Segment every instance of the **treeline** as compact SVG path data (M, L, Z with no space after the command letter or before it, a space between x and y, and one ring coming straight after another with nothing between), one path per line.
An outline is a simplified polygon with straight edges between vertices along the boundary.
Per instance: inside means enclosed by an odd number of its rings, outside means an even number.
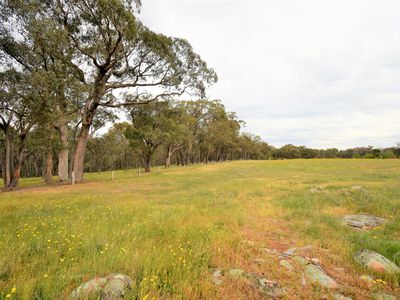
M106 120L115 120L116 116L111 113L102 117L102 121L97 124L88 140L84 171L91 172L138 168L143 168L150 173L152 165L169 167L173 164L184 166L190 164L216 162L231 160L307 159L318 158L398 158L400 154L400 146L382 149L376 149L371 146L340 150L335 148L327 149L314 149L303 146L295 146L290 144L277 148L261 140L259 136L241 132L244 121L239 120L234 112L228 112L220 101L199 100L195 101L171 101L152 102L147 104L130 107L124 110L127 121L113 124L105 134L96 134L96 129L103 127ZM79 122L71 122L63 133L56 126L48 131L36 124L25 137L24 160L21 166L21 174L26 177L43 177L46 182L48 177L60 173L65 166L59 166L65 161L67 169L63 180L71 180L75 150L78 140ZM20 140L20 135L14 134L11 143L11 156L16 164L20 148L14 147ZM3 166L2 170L4 175L4 158L7 153L6 135L0 135Z
M324 149L315 149L309 148L305 146L295 146L291 144L286 145L279 148L272 148L270 153L272 159L297 159L304 158L302 159L319 158L355 158L378 159L385 159L400 158L400 143L398 143L397 146L385 148L374 148L373 146L363 147L359 147L342 150L336 148Z
M95 172L108 170L127 169L140 167L149 173L152 165L168 167L172 164L186 165L190 164L242 159L271 159L271 147L257 136L240 132L242 123L233 112L227 112L220 101L197 100L199 101L159 101L124 109L128 122L116 123L103 135L93 134L88 140L84 170L90 172ZM42 136L40 128L35 128L27 138L26 147L26 159L21 172L25 176L41 176L46 177L50 155L46 150L46 143L50 142L47 136ZM52 145L51 160L51 174L58 174L59 155L63 148L62 144L56 136L51 141ZM70 127L66 139L70 150L68 154L69 166L73 163L74 150L76 146L76 128ZM69 168L69 178L73 169Z

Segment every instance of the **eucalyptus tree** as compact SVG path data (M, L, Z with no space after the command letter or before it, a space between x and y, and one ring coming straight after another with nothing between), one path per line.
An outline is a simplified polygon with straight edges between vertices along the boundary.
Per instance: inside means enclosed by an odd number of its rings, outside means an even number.
M226 112L224 106L221 104L220 106L216 106L210 111L211 119L207 124L206 133L207 137L206 141L212 147L213 151L213 157L215 161L221 161L233 158L228 156L231 155L239 149L238 142L239 133L241 125L241 121L237 120L235 113Z
M74 170L77 181L81 181L83 174L85 152L91 126L99 107L116 108L126 106L144 104L160 99L166 99L186 93L195 96L204 96L206 87L217 80L216 74L193 50L190 44L184 39L168 37L162 34L154 33L138 20L135 13L139 11L140 5L139 1L119 0L106 1L102 0L54 0L48 2L54 5L54 17L67 33L70 42L75 49L76 59L81 62L81 69L85 74L86 82L89 88L89 92L84 100L84 104L81 111L81 127L74 157Z
M185 113L184 123L188 131L188 135L185 141L184 147L179 150L180 156L181 164L184 165L195 162L194 155L195 145L205 128L208 121L210 117L210 108L214 106L218 105L219 101L198 100L196 101L184 101L177 104Z
M21 74L21 79L16 82L19 87L18 94L14 88L14 96L29 98L30 109L35 112L33 119L29 121L30 129L36 125L46 130L51 134L54 130L53 127L57 129L64 147L59 155L59 171L60 179L67 180L68 160L67 127L72 115L78 111L79 103L84 87L81 83L85 80L80 69L72 62L73 48L68 45L68 36L60 25L55 22L52 7L48 1L26 1L10 0L0 2L0 54L4 58L1 63L1 72L10 75L10 71ZM24 109L23 105L26 101L9 100L5 105L8 110L12 107L14 117L18 115L16 112ZM52 156L52 144L49 138L47 151L48 155L48 172L47 181L51 180ZM26 91L25 96L20 91ZM27 120L27 114L23 118Z
M174 126L171 126L171 122L174 122L170 119L171 113L171 103L166 101L160 101L156 102L152 102L146 105L136 106L129 110L128 116L131 122L130 126L126 128L126 136L129 140L133 148L135 148L142 160L146 172L150 172L152 158L156 150L167 141L170 139L171 132L174 130Z
M14 70L7 70L1 73L2 81L1 88L0 109L1 129L3 130L5 138L5 156L4 168L5 188L11 188L17 186L19 181L21 168L23 162L25 158L26 140L29 133L46 115L53 99L49 93L48 85L42 85L44 74L40 73L28 73L18 72ZM14 152L16 153L16 158L12 157Z

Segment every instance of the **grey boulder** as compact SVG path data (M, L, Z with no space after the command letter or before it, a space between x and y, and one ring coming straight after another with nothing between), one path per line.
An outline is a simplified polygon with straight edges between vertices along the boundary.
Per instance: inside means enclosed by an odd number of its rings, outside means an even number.
M368 215L347 215L343 217L343 221L348 225L352 227L359 228L374 228L383 224L387 222L387 220L386 219Z
M400 268L394 263L385 257L378 253L370 250L366 249L359 251L355 254L354 258L356 262L370 270L380 273L384 273L388 274L395 275L400 273Z
M112 274L105 277L97 277L86 282L81 285L74 290L71 295L71 299L85 299L96 296L103 300L115 300L122 299L128 290L132 288L133 283L132 279L128 276L123 274Z

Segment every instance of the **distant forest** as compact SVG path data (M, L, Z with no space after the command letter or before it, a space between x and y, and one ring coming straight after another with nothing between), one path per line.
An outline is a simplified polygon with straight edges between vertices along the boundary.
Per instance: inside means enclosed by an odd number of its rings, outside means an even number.
M93 130L88 141L85 163L85 171L90 172L127 169L141 167L150 173L152 165L169 167L173 165L186 165L198 163L220 162L230 160L270 160L283 159L342 158L385 159L398 158L400 154L400 146L381 149L376 149L371 146L339 150L335 148L327 149L314 149L303 146L295 146L290 144L277 148L262 140L259 136L241 131L244 122L239 120L235 113L227 112L220 101L160 101L138 106L125 110L128 121L114 124L106 133L99 135ZM46 173L57 174L59 162L58 157L63 154L63 144L58 135L43 135L43 131L38 127L32 130L26 141L26 158L21 170L22 176L29 177L45 176ZM74 152L77 140L79 122L69 127L67 137L69 168L69 177L71 176ZM3 135L0 139L2 149L1 154L5 153L5 141ZM109 115L107 120L112 120L117 116ZM50 154L48 150L49 142L52 146ZM14 158L18 153L13 153Z

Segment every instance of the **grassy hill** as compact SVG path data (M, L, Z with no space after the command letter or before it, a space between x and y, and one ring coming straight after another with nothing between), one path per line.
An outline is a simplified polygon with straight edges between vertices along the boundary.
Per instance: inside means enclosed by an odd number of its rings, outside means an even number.
M280 265L276 252L282 252L292 247L312 246L307 255L317 258L327 273L340 283L340 292L356 299L367 299L374 291L383 290L395 295L400 277L386 277L368 284L358 277L364 274L373 274L353 262L354 251L366 248L376 251L400 265L400 160L287 160L283 161L243 161L155 170L138 178L135 170L117 171L112 182L110 172L86 174L84 184L42 187L39 179L22 180L26 189L0 194L0 300L11 292L11 299L59 299L67 296L81 283L93 277L117 272L126 274L135 280L135 286L128 298L141 299L257 299L262 296L243 280L227 278L221 286L215 286L212 281L213 269L241 268L277 282L288 290L288 299L319 299L323 296L330 297L330 292L312 284L302 286L301 267L293 263L294 271L289 271ZM344 214L370 213L389 220L388 224L371 231L356 230L342 224L340 219ZM263 264L255 263L255 258L262 258Z

